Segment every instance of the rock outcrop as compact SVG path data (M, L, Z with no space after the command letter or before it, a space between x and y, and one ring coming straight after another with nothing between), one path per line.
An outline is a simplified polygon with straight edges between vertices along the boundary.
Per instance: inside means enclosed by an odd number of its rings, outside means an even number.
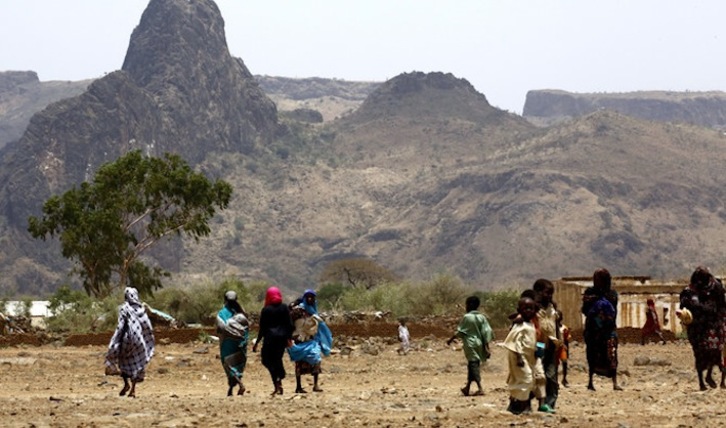
M529 120L543 124L552 124L562 120L586 115L593 112L604 109L616 111L629 116L653 121L685 123L721 129L726 128L726 93L718 91L704 92L647 91L627 93L573 93L556 90L533 90L528 92L522 115Z

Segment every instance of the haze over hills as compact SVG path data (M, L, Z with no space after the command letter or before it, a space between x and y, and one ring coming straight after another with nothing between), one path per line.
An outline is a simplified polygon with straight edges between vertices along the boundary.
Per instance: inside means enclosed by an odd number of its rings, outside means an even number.
M152 253L159 264L175 273L170 284L234 276L246 279L262 279L296 289L314 286L321 268L332 259L366 255L409 279L426 279L438 272L447 271L482 289L531 284L536 278L586 275L603 265L617 275L650 275L663 278L687 276L696 264L707 264L719 271L724 265L720 247L726 213L721 167L726 137L715 129L690 125L647 121L603 109L548 127L536 127L523 118L495 108L464 79L445 73L405 72L384 83L310 80L304 83L269 77L254 77L241 60L228 55L223 20L213 1L152 0L134 31L122 69L94 81L84 93L52 104L34 116L23 136L0 151L0 287L8 294L47 294L65 280L68 265L55 245L33 241L26 231L28 215L38 215L45 199L89 178L100 165L136 147L156 156L166 151L177 152L199 170L232 183L236 192L230 207L212 222L212 235L199 244L177 241L167 243ZM290 102L285 109L321 107L332 101L322 124L282 117L272 100Z

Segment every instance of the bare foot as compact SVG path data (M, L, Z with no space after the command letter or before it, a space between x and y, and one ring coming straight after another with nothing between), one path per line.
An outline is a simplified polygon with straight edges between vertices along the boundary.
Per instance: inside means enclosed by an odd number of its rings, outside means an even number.
M562 384L565 387L569 387L569 383L568 381L563 379Z
M130 388L128 385L125 385L119 393L119 396L125 396Z
M323 391L320 387L316 385L316 386L313 387L313 391L316 392L323 392Z
M613 388L613 390L617 391L621 391L624 389L618 385L614 385Z
M461 389L461 393L462 392L464 396L469 396L469 387L465 387Z
M595 391L596 390L593 384L588 384L587 389L593 391Z
M241 384L240 383L240 387L238 391L237 395L244 395L245 391L246 393L246 388ZM230 391L231 393L231 388Z

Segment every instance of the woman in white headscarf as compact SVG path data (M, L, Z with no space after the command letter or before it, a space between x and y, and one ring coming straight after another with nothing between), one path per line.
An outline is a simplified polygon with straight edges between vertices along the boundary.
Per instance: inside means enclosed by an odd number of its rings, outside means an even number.
M124 386L118 395L123 396L128 393L128 397L135 397L135 387L137 383L144 381L145 369L154 354L155 343L152 325L139 298L138 291L134 288L128 286L125 290L125 302L119 309L118 325L111 339L106 357L106 374L119 374L124 380Z

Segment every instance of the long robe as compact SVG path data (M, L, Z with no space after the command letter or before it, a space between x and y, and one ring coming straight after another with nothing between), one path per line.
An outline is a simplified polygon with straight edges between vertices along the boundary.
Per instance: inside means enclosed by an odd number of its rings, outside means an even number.
M465 358L469 361L485 361L490 357L484 350L486 345L493 340L493 332L486 317L478 311L474 310L465 314L457 327L456 336L462 341Z
M536 372L541 369L541 362L538 370L537 365L537 360L535 354L537 339L537 334L534 324L530 322L522 322L513 324L506 338L500 345L508 350L508 372L507 382L511 397L520 401L529 401L531 393L536 391ZM525 365L521 367L517 365L518 355L521 355Z
M220 358L223 367L228 377L228 382L229 386L234 386L241 381L246 366L247 358L247 346L249 335L249 323L244 314L235 312L226 306L218 312L217 319L217 329L220 336Z
M118 368L121 376L136 382L142 382L145 376L145 369L154 354L155 344L152 325L138 297L138 292L135 288L127 287L125 291L125 303L120 307L117 327L110 341L105 363L107 367Z

